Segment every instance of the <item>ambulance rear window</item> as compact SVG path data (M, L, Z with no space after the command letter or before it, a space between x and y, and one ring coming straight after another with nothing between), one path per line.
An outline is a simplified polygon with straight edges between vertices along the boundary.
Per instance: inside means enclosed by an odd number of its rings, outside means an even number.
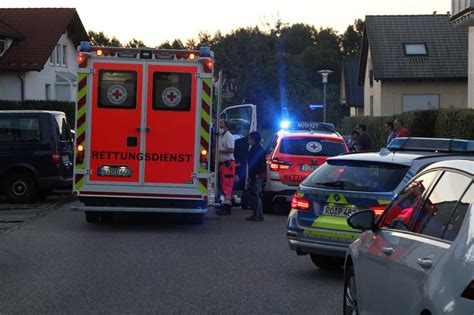
M136 109L137 79L137 73L134 71L110 70L99 70L99 82L98 91L99 95L98 100L98 107L101 108L130 109Z
M190 111L191 107L191 93L192 75L188 73L155 72L153 78L153 102L152 106L154 110L175 111Z

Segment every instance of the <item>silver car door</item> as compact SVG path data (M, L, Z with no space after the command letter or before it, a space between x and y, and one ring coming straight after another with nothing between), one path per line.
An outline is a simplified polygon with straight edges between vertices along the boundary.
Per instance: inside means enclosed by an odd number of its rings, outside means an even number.
M390 297L386 302L387 309L385 314L398 314L402 313L413 314L419 314L427 303L424 293L431 284L429 280L431 275L443 267L439 262L443 256L450 248L451 242L442 238L449 227L449 222L458 203L472 180L468 177L459 173L445 172L424 201L412 214L408 223L409 231L390 231L390 238L397 242L392 245L393 253L389 256L388 287L390 287Z

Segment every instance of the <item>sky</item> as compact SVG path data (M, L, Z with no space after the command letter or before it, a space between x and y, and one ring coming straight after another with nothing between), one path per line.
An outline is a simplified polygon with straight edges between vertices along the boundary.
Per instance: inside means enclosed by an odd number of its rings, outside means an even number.
M123 44L133 38L143 40L146 45L150 47L156 46L167 40L172 41L179 37L183 42L191 38L197 38L199 31L206 31L212 35L219 30L224 34L240 27L262 26L267 22L273 25L278 18L287 23L305 23L320 27L331 27L341 33L357 18L362 18L366 15L425 14L432 14L435 10L440 14L445 14L450 10L451 0L399 0L395 1L385 0L291 0L198 0L117 0L113 1L101 0L1 0L0 7L73 7L77 9L86 30L102 31L109 36L115 35Z

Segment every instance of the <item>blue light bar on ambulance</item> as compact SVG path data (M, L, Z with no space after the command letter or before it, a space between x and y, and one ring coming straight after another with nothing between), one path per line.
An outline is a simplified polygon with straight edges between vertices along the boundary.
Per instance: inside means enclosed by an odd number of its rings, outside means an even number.
M387 147L388 150L393 151L418 151L439 152L462 153L474 153L474 140L452 139L430 138L405 137L403 138L397 138L393 140Z
M92 50L92 46L90 42L86 41L82 41L80 42L79 51L82 52L91 52Z
M199 53L200 57L212 57L212 53L210 47L200 47Z

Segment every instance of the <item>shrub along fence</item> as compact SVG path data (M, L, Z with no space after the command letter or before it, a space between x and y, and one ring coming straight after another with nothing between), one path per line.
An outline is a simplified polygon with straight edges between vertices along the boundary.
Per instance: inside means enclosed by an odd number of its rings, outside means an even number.
M385 132L385 122L392 121L396 118L401 118L410 132L410 136L417 137L452 138L468 139L474 140L474 109L453 109L429 110L415 111L393 116L377 117L347 117L343 119L339 129L343 134L348 135L355 130L357 124L362 123L368 125L368 132L371 139L372 147L378 149L386 145L387 134Z
M34 100L22 101L8 101L0 100L0 110L39 110L60 111L65 113L67 117L68 121L71 126L74 126L75 116L75 102L55 101L38 101Z

